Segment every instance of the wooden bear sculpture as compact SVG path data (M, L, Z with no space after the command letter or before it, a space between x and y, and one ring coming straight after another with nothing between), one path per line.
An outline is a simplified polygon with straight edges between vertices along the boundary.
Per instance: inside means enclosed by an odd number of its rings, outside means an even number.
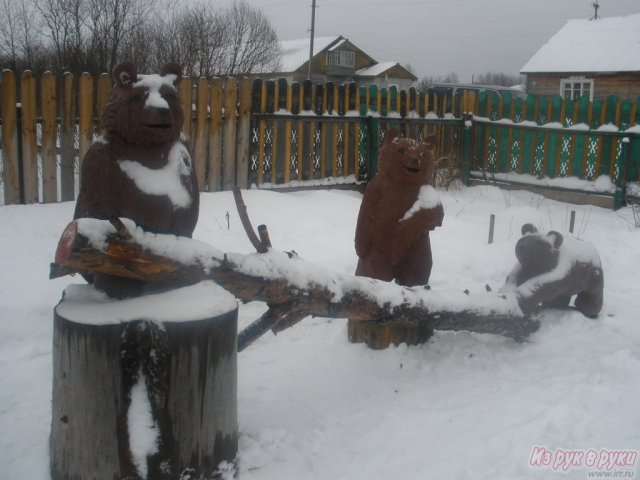
M524 313L530 313L540 306L545 307L567 307L575 294L575 307L586 316L596 317L602 308L604 280L600 258L595 248L590 243L569 237L565 238L559 232L551 231L546 234L540 234L533 224L525 224L522 228L522 236L517 242L515 251L518 262L509 274L501 291L515 292L520 306Z
M198 186L188 147L181 136L184 117L176 89L182 77L179 65L167 64L159 75L138 75L136 67L128 63L122 63L113 70L114 86L107 98L104 109L104 122L106 133L92 144L84 157L81 170L81 183L74 218L88 217L102 219L117 217L129 218L146 231L190 237L197 222L199 210ZM134 282L96 274L95 285L112 296L125 297L141 293L141 285Z
M379 152L379 166L377 174L367 186L358 216L355 238L355 246L359 261L355 274L387 281L395 280L398 284L406 286L427 285L433 264L429 232L442 224L444 211L435 189L430 185L434 171L434 137L427 137L424 142L402 137L396 129L389 129ZM422 343L432 333L419 327L392 327L369 322L359 324L349 321L349 337L351 341L364 341L373 348L384 348L391 343Z

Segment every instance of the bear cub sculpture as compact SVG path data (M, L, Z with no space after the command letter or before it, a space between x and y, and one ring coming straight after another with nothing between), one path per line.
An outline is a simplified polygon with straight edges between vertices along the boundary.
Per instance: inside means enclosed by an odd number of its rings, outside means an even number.
M394 280L400 285L411 286L428 284L433 262L429 236L429 231L443 224L444 211L435 189L430 185L434 171L434 153L435 139L432 135L421 142L402 137L396 129L389 129L379 152L379 165L377 174L366 188L359 212L355 236L355 249L359 258L356 275L388 281Z
M199 195L197 182L188 147L181 134L184 118L176 88L181 79L181 70L177 64L166 64L159 75L139 75L135 66L129 63L122 63L113 70L114 85L106 100L103 116L106 133L92 144L84 157L81 170L81 184L73 219L85 217L104 219L115 217L129 218L145 231L190 237L196 225L199 211ZM95 286L112 296L125 297L140 294L141 287L136 282L95 274Z
M595 248L590 243L565 236L556 231L551 231L546 234L540 234L533 224L525 224L522 228L522 236L516 244L515 253L519 263L510 272L501 290L505 292L515 292L521 309L525 313L529 313L541 306L561 308L569 306L572 297L576 295L574 306L587 317L596 317L602 308L604 280L600 258Z

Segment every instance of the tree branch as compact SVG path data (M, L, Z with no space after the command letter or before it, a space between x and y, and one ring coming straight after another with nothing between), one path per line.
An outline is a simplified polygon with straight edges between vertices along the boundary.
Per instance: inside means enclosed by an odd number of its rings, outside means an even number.
M487 293L468 295L462 292L440 292L419 288L408 288L368 278L339 275L309 264L297 257L290 258L284 253L271 250L264 254L223 254L214 248L192 239L144 232L128 220L126 233L105 221L89 219L80 219L70 223L62 235L51 271L51 278L74 272L88 273L97 272L140 280L152 284L177 287L209 279L214 281L243 301L265 301L270 310L239 335L239 344L246 346L269 329L275 332L288 328L309 315L334 318L348 318L355 321L373 320L397 324L421 324L433 329L446 330L462 330L503 335L521 340L540 327L538 322L523 315L514 297Z

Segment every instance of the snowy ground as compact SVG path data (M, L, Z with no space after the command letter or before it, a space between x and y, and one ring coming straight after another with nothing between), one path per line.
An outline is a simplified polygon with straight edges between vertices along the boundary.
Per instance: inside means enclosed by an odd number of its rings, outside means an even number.
M533 447L544 447L557 456L558 449L624 451L640 451L640 287L640 229L634 227L631 209L611 210L552 202L527 192L503 192L493 187L476 187L440 193L445 209L444 225L432 234L434 260L431 288L482 291L486 282L498 289L515 262L514 247L522 223L533 222L542 231L554 229L567 234L570 209L576 210L576 234L594 244L601 254L605 278L605 307L599 318L593 321L571 311L547 311L541 316L542 327L525 344L490 335L438 332L427 345L374 351L347 342L345 320L309 319L277 336L267 334L239 356L240 477L247 480L288 479L543 479L588 478L588 467L575 466L560 474L551 466L535 469L528 465ZM73 214L73 204L0 207L0 417L0 478L11 480L48 480L48 437L50 428L52 311L65 285L82 280L69 277L51 281L46 277L59 236ZM253 190L243 193L253 224L266 223L275 249L296 250L303 259L347 275L355 270L354 228L361 197L358 193L337 190L289 193ZM200 221L194 236L226 252L252 252L238 219L231 193L203 194ZM265 308L261 303L240 306L241 326L257 318ZM495 243L487 244L489 214L496 214ZM637 477L637 459L622 479ZM599 473L621 469L601 467Z

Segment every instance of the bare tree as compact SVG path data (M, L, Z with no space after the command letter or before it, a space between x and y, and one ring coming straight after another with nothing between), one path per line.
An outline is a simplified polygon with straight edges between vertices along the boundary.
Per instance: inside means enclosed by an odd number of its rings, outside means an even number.
M245 0L238 0L228 9L225 16L226 20L225 25L229 25L231 42L228 48L226 74L247 74L267 70L272 70L277 64L279 52L279 45L277 36L267 19L261 11L247 4Z
M90 33L91 42L87 57L92 68L95 72L106 71L111 71L121 60L128 41L135 35L136 31L142 30L155 4L155 0L86 0L86 25Z
M45 27L41 34L52 41L56 63L56 70L60 71L69 70L76 71L81 70L84 64L84 49L86 34L84 27L85 21L85 14L83 0L36 0L35 6L40 14Z
M475 76L474 77L474 83L485 84L497 85L509 87L522 84L524 83L524 77L520 75L511 75L503 73L493 72L489 72Z

